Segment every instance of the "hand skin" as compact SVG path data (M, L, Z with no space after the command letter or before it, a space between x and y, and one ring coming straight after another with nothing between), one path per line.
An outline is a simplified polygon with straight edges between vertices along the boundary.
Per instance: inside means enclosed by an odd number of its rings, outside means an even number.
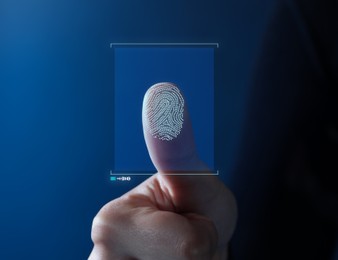
M95 245L88 260L210 260L227 259L227 247L235 228L237 216L237 208L235 199L230 190L215 176L200 175L195 176L179 175L183 172L191 172L191 168L197 173L205 173L209 170L198 157L195 148L192 129L187 109L184 110L184 126L178 138L168 142L153 138L144 126L144 135L150 157L158 172L138 186L122 196L106 204L98 213L93 221L91 237ZM147 102L147 93L143 102ZM146 120L143 112L143 121ZM173 173L177 175L167 175Z

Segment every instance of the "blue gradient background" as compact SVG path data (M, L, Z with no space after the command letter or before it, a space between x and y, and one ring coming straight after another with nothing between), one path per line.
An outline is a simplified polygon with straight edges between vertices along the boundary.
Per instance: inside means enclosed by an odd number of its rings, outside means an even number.
M274 1L263 0L259 1L242 0L214 1L128 1L101 1L1 0L0 5L0 229L0 259L86 259L92 247L90 236L91 221L101 206L128 189L129 185L112 185L106 178L113 156L113 77L112 69L114 62L109 42L220 42L220 48L216 57L216 136L217 140L216 162L223 173L222 177L231 187L231 170L236 157L236 149L241 131L241 122L244 111L249 75L268 16Z

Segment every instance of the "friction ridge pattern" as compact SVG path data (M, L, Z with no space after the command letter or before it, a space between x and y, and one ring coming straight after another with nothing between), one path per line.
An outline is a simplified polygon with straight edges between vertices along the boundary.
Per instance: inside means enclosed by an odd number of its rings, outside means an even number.
M147 126L152 136L161 140L170 141L177 137L180 133L183 125L184 101L179 89L175 86L168 83L156 85L149 89L147 93L146 114L147 121Z

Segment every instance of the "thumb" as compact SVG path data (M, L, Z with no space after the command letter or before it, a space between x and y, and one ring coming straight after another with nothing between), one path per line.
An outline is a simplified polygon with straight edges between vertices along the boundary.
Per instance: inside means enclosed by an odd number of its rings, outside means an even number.
M207 173L208 169L204 163L199 159L195 146L192 127L187 107L183 94L176 85L169 83L158 83L149 88L145 95L143 103L142 119L144 135L149 154L153 163L160 174L157 177L163 190L168 193L175 211L179 213L194 213L204 216L213 221L218 232L219 238L219 248L225 248L234 230L237 216L236 202L232 194L216 176L206 176L202 174L198 176L192 176L180 173ZM176 176L168 176L166 175L174 172Z
M144 97L142 114L143 130L145 139L149 154L154 165L159 173L169 173L198 172L205 171L206 167L202 164L198 157L195 146L191 122L189 116L186 102L182 93L177 86L171 83L158 83L149 88Z

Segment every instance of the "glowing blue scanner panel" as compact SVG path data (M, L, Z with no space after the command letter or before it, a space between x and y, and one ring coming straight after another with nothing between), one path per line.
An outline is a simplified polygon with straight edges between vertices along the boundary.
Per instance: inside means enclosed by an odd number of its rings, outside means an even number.
M156 171L149 157L143 135L142 122L142 104L144 96L149 87L159 82L171 82L178 86L184 95L184 101L179 92L175 93L175 89L168 91L173 94L171 98L177 101L175 120L175 128L169 130L164 127L160 129L155 127L151 128L155 137L164 140L170 140L179 134L181 127L181 110L187 105L194 130L195 142L200 156L213 171L214 168L214 48L209 46L174 47L152 46L114 46L114 53L115 65L114 78L114 134L114 172L143 173L150 173ZM164 93L152 93L155 102L156 96Z

